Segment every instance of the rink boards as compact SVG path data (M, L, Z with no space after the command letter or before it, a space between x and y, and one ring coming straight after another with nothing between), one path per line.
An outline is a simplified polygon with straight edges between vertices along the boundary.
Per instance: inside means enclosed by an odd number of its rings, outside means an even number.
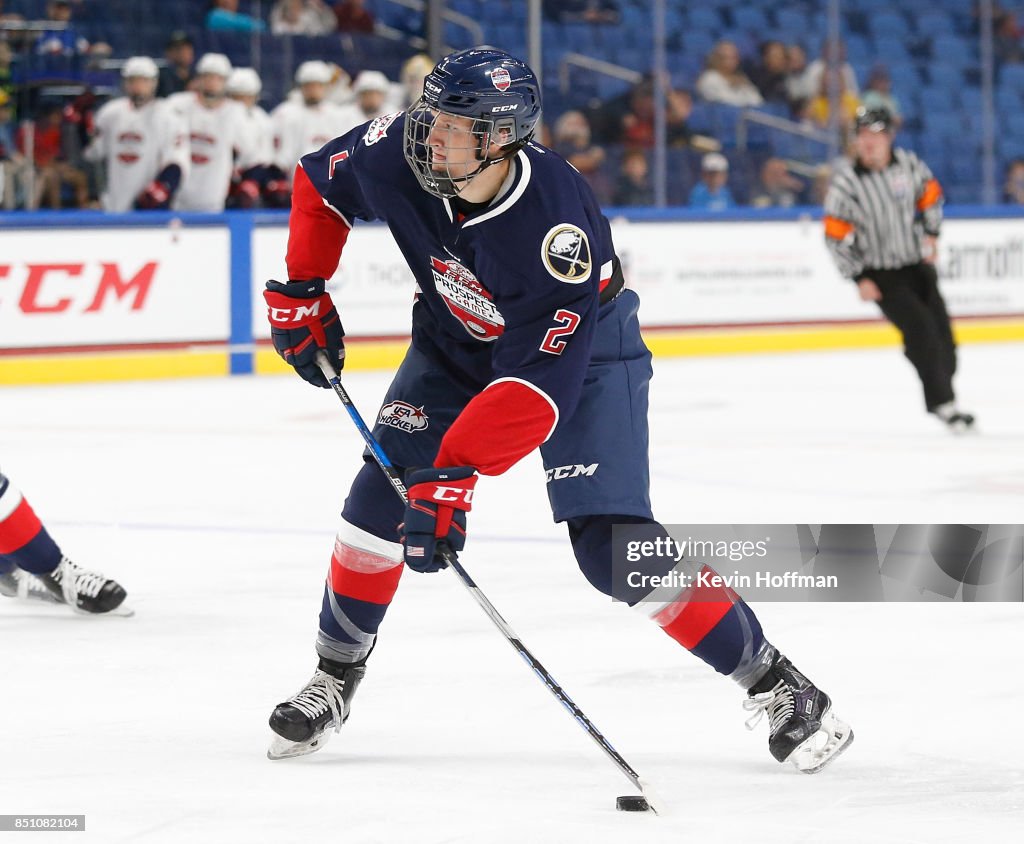
M223 215L58 213L0 217L0 384L134 379L278 372L285 368L271 348L261 292L266 278L285 278L286 214L237 212ZM678 211L611 214L615 239L628 282L642 297L641 319L647 341L657 356L717 355L894 345L899 337L833 268L815 211L747 212L714 219ZM1024 222L997 209L961 209L950 214L943 231L940 258L942 285L961 343L1024 340ZM415 284L386 227L361 223L347 243L339 270L329 284L349 335L349 368L372 369L396 366L406 345Z

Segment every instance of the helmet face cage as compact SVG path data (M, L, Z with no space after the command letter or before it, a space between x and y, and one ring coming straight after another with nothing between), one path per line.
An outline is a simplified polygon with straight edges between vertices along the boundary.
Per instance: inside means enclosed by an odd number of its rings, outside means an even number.
M453 130L441 129L434 131L439 117L455 119L463 116L433 108L421 98L407 110L404 133L404 155L421 186L430 193L443 198L453 198L481 172L492 164L505 160L518 151L522 144L516 142L514 120L506 118L475 118L465 135L468 140L462 145L453 147L450 136ZM488 158L487 153L493 143L509 150L495 158ZM443 145L443 160L435 156L431 142Z
M454 53L444 58L425 79L422 97L408 109L405 124L404 150L406 159L422 187L430 193L442 197L454 197L486 167L514 156L532 137L541 112L540 94L535 75L524 63L499 50L480 48ZM439 128L435 133L434 126L443 115L444 120L468 119L472 121L465 130ZM469 140L453 147L448 142L456 132ZM501 148L500 154L492 158L487 155L493 143Z

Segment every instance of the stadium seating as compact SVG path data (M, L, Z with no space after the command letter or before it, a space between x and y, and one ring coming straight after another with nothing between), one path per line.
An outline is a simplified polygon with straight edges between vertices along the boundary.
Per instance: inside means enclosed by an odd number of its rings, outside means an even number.
M863 85L876 62L887 66L906 121L901 142L919 144L940 176L958 196L979 195L977 164L965 153L964 143L977 155L981 105L979 54L975 21L968 0L840 0L840 26L848 58ZM394 79L403 61L415 51L405 40L372 36L306 38L207 32L202 26L209 0L87 0L75 4L75 24L89 40L111 43L116 58L142 52L160 58L169 32L182 28L192 35L198 53L214 50L226 53L235 63L259 68L264 78L264 101L271 106L287 93L294 68L309 57L334 60L353 73L365 67L377 67ZM819 0L704 0L666 3L667 62L674 86L692 89L709 51L721 37L734 38L748 59L753 59L760 42L770 37L803 47L811 60L819 54L829 26L824 3ZM652 48L652 0L616 0L622 17L617 25L544 22L542 36L545 95L551 123L564 109L585 107L621 95L626 85L619 79L590 71L574 70L568 90L558 90L559 67L566 51L583 53L642 72L650 67ZM518 0L447 0L447 6L481 25L486 40L512 52L525 53L527 4ZM997 68L995 108L1000 167L1024 148L1024 121L1018 113L1024 104L1024 63ZM807 162L824 155L820 145L758 127L747 134L751 149L758 154L770 151ZM735 148L736 111L725 107L696 103L690 126L720 138L727 151ZM424 34L424 13L392 0L371 0L369 5L379 21L402 35ZM4 10L37 19L45 16L46 0L7 0ZM443 32L448 47L471 46L474 37L466 27L447 21ZM268 17L273 0L242 0L240 12ZM669 193L677 197L686 194L691 180L677 175ZM961 144L957 154L948 154L950 138ZM116 71L107 77L116 85ZM742 179L742 167L732 178Z

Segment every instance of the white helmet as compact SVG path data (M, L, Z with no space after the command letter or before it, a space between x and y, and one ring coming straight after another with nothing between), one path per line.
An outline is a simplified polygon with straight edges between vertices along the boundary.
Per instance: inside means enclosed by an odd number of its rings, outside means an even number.
M358 74L353 89L356 95L368 91L376 91L387 93L390 89L390 83L387 77L382 72L373 70L364 70Z
M226 88L228 93L235 95L258 96L261 90L261 79L255 70L251 68L235 68L228 78Z
M210 74L220 76L226 79L230 76L232 69L230 61L226 55L219 53L207 53L198 62L195 69L196 75Z
M158 76L158 69L154 60L146 56L135 56L128 59L122 66L121 73L122 78L126 79L136 77L141 77L149 79L156 79Z
M296 84L301 85L314 82L327 84L331 82L333 75L332 70L328 64L322 61L316 60L311 60L302 63L298 68L295 75L295 80Z

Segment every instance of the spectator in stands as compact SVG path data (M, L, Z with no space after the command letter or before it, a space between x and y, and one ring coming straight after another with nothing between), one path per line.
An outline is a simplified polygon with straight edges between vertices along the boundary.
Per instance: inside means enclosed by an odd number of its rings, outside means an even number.
M385 114L387 98L390 92L390 82L383 73L373 70L363 70L358 74L353 85L355 96L355 102L343 108L342 133Z
M786 46L787 66L786 89L791 108L794 114L799 113L806 102L812 98L815 92L807 88L806 80L807 60L806 53L801 45L794 43Z
M616 0L544 0L543 7L544 16L549 20L560 23L618 24L622 16Z
M842 76L843 88L854 96L859 95L859 88L855 72L851 65L846 61L846 45L840 40L834 50L831 41L825 40L820 57L808 65L804 73L803 86L809 97L815 97L820 91L826 68L837 68Z
M700 152L716 152L721 150L721 143L714 138L694 133L689 124L693 109L693 97L690 90L669 88L666 99L666 115L667 143L669 147L680 148L688 147Z
M9 107L12 112L12 120L16 113L16 101L17 87L14 81L12 66L13 57L10 45L6 41L0 40L0 92L6 93L9 98Z
M88 181L84 173L67 162L63 146L62 105L58 102L50 102L41 105L39 117L33 121L30 133L23 127L18 130L16 141L19 152L24 155L31 155L36 169L36 190L31 207L45 206L54 209L64 208L63 191L65 183L74 190L73 208L85 208L88 203ZM29 141L31 133L31 151L27 149Z
M649 206L654 204L654 194L649 173L649 166L646 153L640 149L627 150L622 160L618 178L612 198L612 204L618 206Z
M1007 204L1024 205L1024 159L1013 159L1007 166L1003 188L1002 201Z
M873 110L882 109L886 110L892 115L894 128L899 129L902 124L901 107L898 99L892 92L892 84L891 77L887 68L884 64L876 64L871 69L861 102L866 109Z
M650 150L655 144L655 99L654 80L646 78L630 91L628 108L621 118L620 130L616 140L631 149ZM689 128L688 121L694 107L690 92L668 88L666 94L666 122L667 144L674 147L698 146L698 139ZM711 141L715 149L719 148L713 140L699 137L700 142Z
M799 195L805 189L803 182L791 175L784 160L772 156L763 163L760 173L760 183L757 191L750 204L755 207L764 208L770 207L787 208L792 207L797 204Z
M157 93L157 97L166 97L172 94L188 90L194 78L193 69L195 54L193 42L187 33L182 30L172 32L165 48L166 65L160 69L159 73Z
M365 0L339 0L334 8L337 30L341 32L354 32L370 34L374 32L375 20L371 12L365 8Z
M689 199L689 206L710 211L721 211L736 207L730 190L727 184L729 167L728 162L724 155L715 152L704 155L702 160L700 181L692 190Z
M788 60L786 47L781 41L770 40L761 44L759 61L750 70L749 76L765 102L786 105L790 105L790 97L787 83L789 74Z
M289 34L294 35L319 36L331 33L336 29L335 12L320 0L276 0L270 14L270 28L273 35Z
M761 105L763 100L758 90L742 70L740 64L740 51L734 42L723 40L717 43L707 58L705 71L699 76L696 87L698 93L704 100L740 107Z
M24 20L24 16L18 13L4 11L4 0L0 0L0 27L5 24L21 24ZM14 40L21 34L16 30L11 31L0 29L0 42L10 40Z
M49 0L46 6L47 21L56 24L62 24L64 28L43 32L39 37L35 45L34 52L39 55L71 57L77 55L89 55L99 57L109 56L112 52L111 46L103 42L91 43L78 32L71 22L72 16L72 8L70 0Z
M808 103L805 112L806 119L820 129L835 129L841 132L843 139L851 136L857 110L860 105L859 98L845 86L845 75L837 68L832 68L822 75L817 96ZM833 96L838 99L839 109L834 113L832 107Z
M6 91L0 90L0 209L9 210L28 204L31 178L31 165L25 156L20 153L16 145L13 112L13 103L10 96Z
M1024 49L1022 49L1021 36L1022 34L1015 11L1001 10L994 19L994 28L993 47L996 60L999 64L1016 63L1024 62Z
M211 0L210 7L205 19L205 26L208 31L266 32L266 25L261 19L246 15L238 12L239 0Z
M588 182L598 198L599 202L607 202L610 198L608 186L602 167L606 158L605 150L592 142L590 125L585 115L581 111L571 110L562 114L555 123L552 140L552 148L578 170Z

